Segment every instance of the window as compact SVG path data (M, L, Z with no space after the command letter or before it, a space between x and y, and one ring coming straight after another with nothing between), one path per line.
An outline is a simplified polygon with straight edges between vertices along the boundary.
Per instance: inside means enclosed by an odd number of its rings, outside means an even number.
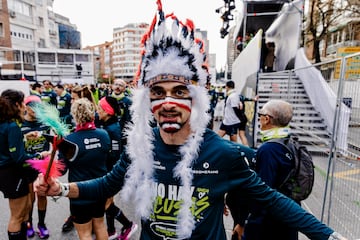
M24 15L30 17L32 12L31 11L31 5L25 2L24 2L17 0L13 0L15 1L8 1L8 9Z
M75 55L76 61L77 62L89 62L89 55L85 54L77 54Z
M31 64L35 62L34 53L35 52L23 52L23 59L24 63L26 63Z
M3 37L4 36L3 23L0 23L0 37Z
M344 35L344 40L347 41L351 40L350 33L347 29L344 29L344 33L345 37Z
M47 47L45 45L45 39L40 38L38 43L38 47L43 48Z
M74 58L73 54L58 53L58 63L64 65L72 65L74 62Z
M342 31L338 31L338 36L337 43L340 43L342 40Z
M44 19L41 17L39 17L38 20L38 25L42 27L44 27Z
M43 0L36 0L36 4L39 6L43 6Z
M46 53L38 52L39 65L40 64L55 64L55 53Z

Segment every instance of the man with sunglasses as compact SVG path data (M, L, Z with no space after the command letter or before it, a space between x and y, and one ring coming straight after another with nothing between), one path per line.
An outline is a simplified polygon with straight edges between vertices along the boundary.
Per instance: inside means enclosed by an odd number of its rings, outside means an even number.
M119 107L121 111L118 117L119 118L119 122L121 129L124 129L127 123L131 121L130 108L132 102L126 91L126 89L127 83L122 79L115 79L112 88L113 91L111 95L113 97L117 100Z
M260 128L261 139L263 143L256 152L256 163L255 170L265 183L276 190L284 181L294 167L294 162L289 155L289 152L283 145L270 141L271 139L290 138L290 131L289 124L293 115L293 108L288 102L281 100L270 100L262 107L258 113ZM298 240L298 233L295 228L291 228L279 220L275 218L267 211L257 204L250 204L250 205L250 214L245 225L244 235L244 239L258 240L267 238L269 233L277 239L282 240Z

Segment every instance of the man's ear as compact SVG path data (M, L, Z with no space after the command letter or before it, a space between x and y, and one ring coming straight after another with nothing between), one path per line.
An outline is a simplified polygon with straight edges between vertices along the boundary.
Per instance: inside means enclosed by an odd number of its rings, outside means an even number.
M267 124L272 124L271 119L272 118L268 115L263 116L265 117L266 123Z

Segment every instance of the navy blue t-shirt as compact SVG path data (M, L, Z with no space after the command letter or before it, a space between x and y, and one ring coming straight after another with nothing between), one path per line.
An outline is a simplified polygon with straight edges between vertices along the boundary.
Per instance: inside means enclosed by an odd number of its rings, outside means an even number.
M108 134L105 130L101 129L92 129L90 130L84 130L78 131L66 136L66 140L70 141L76 145L77 149L75 156L70 159L65 159L65 162L69 171L68 176L68 181L71 182L87 180L92 179L103 176L107 173L106 161L107 162L110 150L110 139ZM96 202L96 200L92 199L87 200L81 199L70 199L71 204L83 204L92 202Z

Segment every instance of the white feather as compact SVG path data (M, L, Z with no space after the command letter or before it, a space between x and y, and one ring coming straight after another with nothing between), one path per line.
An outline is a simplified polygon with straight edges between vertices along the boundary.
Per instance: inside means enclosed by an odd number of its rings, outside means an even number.
M131 107L133 124L129 128L127 131L127 136L128 144L127 153L131 160L131 164L126 174L125 184L122 190L122 195L125 200L129 201L134 194L136 201L138 203L137 210L138 214L142 217L147 217L152 209L152 201L154 198L154 194L151 190L153 181L153 147L152 143L154 138L149 122L152 118L152 114L150 110L150 102L149 89L145 88L134 90L133 103Z
M205 88L191 85L189 87L191 96L193 99L193 106L190 118L190 123L193 134L189 136L185 144L179 150L183 157L174 170L174 177L179 177L184 188L183 203L179 212L177 228L177 234L182 238L189 238L195 226L195 221L191 213L192 199L191 190L193 177L192 172L192 168L194 161L198 158L199 148L203 140L203 136L210 117L207 113L207 109L209 108L209 100Z
M169 49L165 56L152 60L149 62L149 66L147 67L147 71L146 80L157 76L161 74L171 73L172 74L184 76L188 78L191 78L193 74L194 74L186 64L187 60L188 62L188 57L180 58L179 59L178 52L179 54L178 49L173 48Z

